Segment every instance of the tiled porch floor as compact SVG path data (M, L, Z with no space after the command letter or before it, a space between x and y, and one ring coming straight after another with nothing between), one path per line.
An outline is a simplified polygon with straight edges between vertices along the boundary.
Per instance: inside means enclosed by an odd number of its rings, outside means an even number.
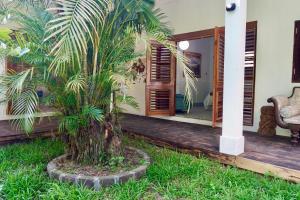
M272 138L268 137L263 137L251 132L244 132L245 140L245 153L239 156L231 156L219 153L219 140L221 129L195 124L184 123L154 118L151 118L126 114L123 116L122 123L123 129L129 133L134 133L134 136L138 136L146 139L155 144L161 146L165 146L198 155L203 154L226 164L231 164L238 167L254 171L260 173L265 173L270 172L277 176L298 182L300 182L300 145L296 146L292 146L289 141L289 138L277 136Z

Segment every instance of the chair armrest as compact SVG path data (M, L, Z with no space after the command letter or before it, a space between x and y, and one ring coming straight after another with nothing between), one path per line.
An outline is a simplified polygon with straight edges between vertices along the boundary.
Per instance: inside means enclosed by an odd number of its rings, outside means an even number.
M289 98L285 96L274 96L268 99L269 104L270 103L274 103L274 106L278 107L279 111L282 107L288 106L289 104ZM276 102L276 106L275 104Z
M282 128L288 129L288 124L284 122L280 114L280 109L285 106L287 106L289 105L289 101L288 97L282 96L275 96L268 99L268 103L273 103L274 105L275 113L275 117L276 123Z

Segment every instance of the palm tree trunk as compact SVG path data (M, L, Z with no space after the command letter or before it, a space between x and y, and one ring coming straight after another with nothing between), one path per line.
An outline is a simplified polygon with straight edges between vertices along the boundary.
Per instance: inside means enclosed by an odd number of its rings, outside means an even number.
M105 130L104 151L108 157L117 157L122 155L121 140L118 134L117 133L117 128L118 126L115 114L114 115L114 110L116 106L116 94L114 90L111 94L111 101L109 109L110 110L109 115L106 119L105 124Z
M92 121L90 127L86 128L80 129L76 136L69 136L69 140L68 142L69 146L68 153L71 155L72 159L78 163L85 164L98 164L102 162L104 157L105 157L105 153L103 150L104 133L103 129L99 123L94 121Z

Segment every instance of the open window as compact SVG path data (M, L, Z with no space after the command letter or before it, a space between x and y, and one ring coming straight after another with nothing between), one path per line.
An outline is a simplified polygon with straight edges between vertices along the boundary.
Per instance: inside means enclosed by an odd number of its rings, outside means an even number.
M299 35L300 27L300 20L295 22L294 39L294 46L293 63L293 67L292 82L295 83L300 83L300 33Z

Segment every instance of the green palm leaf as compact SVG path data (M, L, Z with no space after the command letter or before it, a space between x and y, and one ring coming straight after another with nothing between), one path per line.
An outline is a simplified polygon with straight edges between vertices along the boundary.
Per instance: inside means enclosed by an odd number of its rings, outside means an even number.
M86 86L85 78L80 74L78 74L70 78L68 82L66 84L66 91L71 91L77 94L81 93L79 92L85 89L83 88L87 87Z
M13 122L16 126L18 129L22 129L27 133L31 133L33 129L34 122L36 110L37 110L38 102L38 97L36 91L32 88L28 88L28 89L15 96L12 101L13 107L12 114L15 115L19 116L20 118L14 120Z
M57 40L53 47L51 52L56 58L52 64L52 66L59 67L65 62L69 62L71 61L75 62L74 57L76 60L76 62L80 63L80 55L85 55L88 41L93 38L93 33L96 33L96 27L98 23L103 23L104 20L109 10L108 10L111 4L112 3L108 0L55 0L56 6L48 9L52 11L57 12L56 17L48 23L46 41L52 38L56 38Z

